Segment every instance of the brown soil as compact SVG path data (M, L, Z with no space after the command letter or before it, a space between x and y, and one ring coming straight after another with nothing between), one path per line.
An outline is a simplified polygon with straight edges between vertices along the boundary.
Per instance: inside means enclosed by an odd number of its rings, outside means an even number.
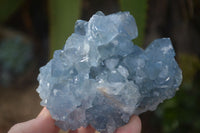
M21 122L26 121L35 117L39 113L42 108L39 103L40 103L40 99L36 91L35 90L37 86L35 85L30 86L25 88L0 88L0 133L7 133L7 132L10 128L12 126L17 123Z

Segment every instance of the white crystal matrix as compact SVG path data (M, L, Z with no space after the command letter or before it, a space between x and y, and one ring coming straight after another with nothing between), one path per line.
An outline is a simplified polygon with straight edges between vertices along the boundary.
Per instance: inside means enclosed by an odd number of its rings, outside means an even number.
M89 124L100 132L103 133L110 133L114 132L116 128L122 126L128 122L129 118L132 114L139 114L148 110L155 110L158 104L174 96L182 80L182 73L174 58L175 54L173 47L169 38L158 39L154 41L144 50L133 44L132 39L136 38L138 34L136 23L133 17L127 12L120 12L105 16L102 12L98 12L92 16L88 22L83 20L78 20L75 25L75 31L67 40L63 50L59 50L55 51L54 56L46 65L40 68L40 73L38 77L39 85L37 90L42 100L41 105L46 106L52 115L52 118L56 120L56 125L65 130L71 129L74 130L82 126L85 127Z

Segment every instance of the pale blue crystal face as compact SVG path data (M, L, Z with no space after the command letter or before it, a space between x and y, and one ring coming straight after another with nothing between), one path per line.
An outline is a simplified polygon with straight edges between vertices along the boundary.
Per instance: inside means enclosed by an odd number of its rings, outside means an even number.
M77 20L75 27L75 32L67 40L63 50L59 50L55 51L53 59L48 62L46 66L41 67L39 77L38 75L39 86L37 90L42 100L41 105L46 106L52 115L52 118L56 120L56 125L65 130L71 129L74 130L82 126L85 127L90 124L94 128L103 133L112 133L117 128L127 123L131 114L139 114L148 110L155 110L158 104L174 96L182 80L182 73L174 58L175 54L172 44L169 38L158 39L152 42L145 50L132 43L132 39L136 38L138 34L137 27L134 18L127 12L120 12L106 16L101 12L97 12L89 21Z

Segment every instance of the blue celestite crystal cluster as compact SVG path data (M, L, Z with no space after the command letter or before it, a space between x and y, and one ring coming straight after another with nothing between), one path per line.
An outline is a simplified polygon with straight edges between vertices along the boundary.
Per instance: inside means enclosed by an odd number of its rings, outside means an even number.
M133 45L132 39L136 38L138 34L136 23L133 17L127 12L120 12L106 16L101 12L96 12L88 22L83 20L77 20L75 27L75 31L67 40L63 50L59 50L55 51L53 59L48 62L45 66L41 67L39 77L38 75L39 86L37 90L42 100L41 105L46 106L52 115L52 118L56 120L56 125L65 130L71 129L74 130L82 126L85 127L90 124L94 128L103 133L112 133L117 128L124 125L129 121L129 117L133 114L139 114L148 110L155 110L158 104L174 96L182 80L182 73L174 58L175 54L173 47L169 38L158 39L154 41L144 50L136 45Z

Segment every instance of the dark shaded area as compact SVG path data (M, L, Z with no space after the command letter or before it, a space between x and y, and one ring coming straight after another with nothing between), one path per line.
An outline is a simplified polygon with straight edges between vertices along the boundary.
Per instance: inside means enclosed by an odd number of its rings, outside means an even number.
M149 0L149 6L147 14L148 14L147 22L146 31L145 45L147 45L153 40L156 38L161 37L169 37L171 38L173 43L176 50L176 51L181 52L200 55L200 44L199 46L200 38L200 28L199 30L200 24L200 1L196 0L161 0L163 1L155 0Z
M47 63L48 57L48 32L49 34L48 25L48 19L47 4L47 0L39 1L41 0L29 0L22 4L20 8L20 9L15 12L9 19L2 24L4 27L9 27L10 29L14 29L17 31L23 32L23 34L25 34L31 38L31 39L34 43L33 47L34 49L36 59L39 61L39 66L44 65L46 61Z
M25 121L34 117L38 114L42 107L39 104L40 100L38 95L35 90L37 86L37 81L36 79L39 72L39 67L45 64L48 60L48 23L47 4L47 0L42 1L38 0L28 0L23 3L8 19L0 24L0 45L6 41L4 40L12 40L13 46L10 44L11 48L7 53L11 54L7 56L14 57L14 56L18 57L14 60L10 60L11 64L15 65L15 63L23 61L27 57L31 56L31 60L26 63L23 71L17 73L15 72L20 70L13 68L14 70L7 72L10 74L7 76L1 74L5 73L5 69L2 68L3 64L0 60L0 77L6 77L13 80L9 80L6 84L0 84L0 120L0 133L6 133L11 126L19 122ZM23 53L23 49L27 47L32 48L31 52L27 53L21 57L18 58L19 54L18 51ZM16 39L21 40L21 41L16 43ZM18 55L13 55L13 52L17 54ZM19 61L16 61L17 58Z
M116 12L120 10L120 9L118 1L120 0L82 0L82 9L81 16L80 18L84 20L89 20L89 19L92 15L98 11L103 11L103 13L107 14L105 15L110 14Z

